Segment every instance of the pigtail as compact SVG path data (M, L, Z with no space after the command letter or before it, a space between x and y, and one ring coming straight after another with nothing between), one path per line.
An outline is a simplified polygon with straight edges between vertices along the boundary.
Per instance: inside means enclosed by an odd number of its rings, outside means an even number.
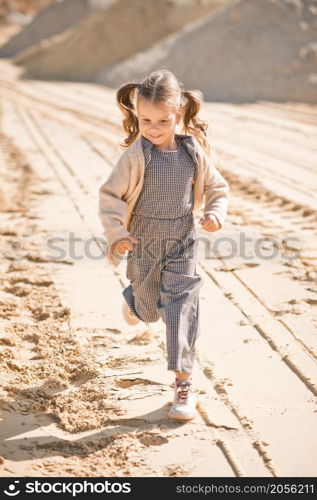
M186 134L190 134L194 135L207 153L209 156L211 153L210 143L207 138L208 121L202 120L197 116L202 106L203 98L203 93L199 90L190 90L188 91L183 91L182 94L187 100L183 107L183 121L184 125L183 127Z
M123 143L120 143L121 146L126 147L130 146L135 140L139 133L138 119L135 112L135 107L133 103L134 96L135 92L141 85L137 82L130 82L121 86L118 90L116 94L116 101L118 106L123 113L125 117L123 120L123 128L127 135Z

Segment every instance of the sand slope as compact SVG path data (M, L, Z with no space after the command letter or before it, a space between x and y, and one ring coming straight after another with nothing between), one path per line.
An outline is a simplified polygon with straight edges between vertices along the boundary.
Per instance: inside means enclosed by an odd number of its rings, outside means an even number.
M26 76L40 78L49 78L79 80L89 80L96 77L104 68L117 62L130 57L139 51L147 48L157 41L162 39L187 23L201 17L227 3L226 0L207 0L203 1L193 0L180 1L162 0L119 0L111 2L109 6L105 11L87 19L74 28L52 38L44 47L40 45L29 53L22 54L14 61L26 67Z
M185 27L182 31L166 38L163 43L158 43L147 51L140 52L133 57L104 70L95 81L111 86L117 86L133 78L141 79L155 68L164 67L172 70L187 88L200 88L208 100L217 100L250 101L258 99L279 100L298 100L313 103L317 101L317 57L316 40L317 12L316 5L311 1L288 2L284 0L240 0L216 13Z
M0 51L0 57L12 57L20 52L40 43L40 42L66 30L72 26L76 25L90 14L99 10L107 6L111 0L63 0L63 1L51 4L41 10L35 18L21 31L7 42ZM45 47L45 43L41 46Z

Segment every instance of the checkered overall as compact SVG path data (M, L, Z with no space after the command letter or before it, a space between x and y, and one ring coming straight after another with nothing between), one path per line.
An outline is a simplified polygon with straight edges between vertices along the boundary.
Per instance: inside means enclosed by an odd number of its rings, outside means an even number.
M193 184L197 167L194 142L190 135L177 134L175 138L179 148L175 151L162 151L142 135L141 140L145 161L144 181L141 192L134 208L129 233L138 241L128 253L126 275L131 284L122 291L127 303L136 316L145 322L157 322L161 317L166 326L166 341L168 361L167 370L175 370L185 373L191 373L194 359L195 342L200 332L199 321L199 291L203 284L203 278L196 272L197 248L198 244L193 214Z

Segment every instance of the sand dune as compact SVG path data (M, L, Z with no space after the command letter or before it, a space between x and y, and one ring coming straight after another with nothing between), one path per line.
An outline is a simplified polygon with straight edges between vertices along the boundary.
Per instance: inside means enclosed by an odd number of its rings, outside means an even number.
M199 88L204 92L206 99L218 101L228 100L237 101L250 101L260 99L284 101L289 100L298 100L313 103L317 101L317 52L314 40L317 21L317 10L312 1L288 2L284 0L240 0L218 12L186 26L179 32L168 37L162 42L101 72L95 81L114 87L134 78L141 79L155 68L162 67L172 70L187 88Z
M44 47L40 44L30 52L23 53L15 58L15 62L24 66L28 77L78 80L82 81L93 79L108 66L130 57L139 51L147 48L158 40L162 40L169 34L176 31L189 22L201 17L227 3L226 0L207 0L203 1L193 0L160 0L119 0L111 1L107 9L97 15L84 20L77 26L51 38L46 42Z
M0 57L11 57L19 53L39 44L41 48L45 47L48 38L60 33L77 24L91 14L107 6L111 0L65 0L60 2L50 4L39 12L32 21L28 24L2 47L0 51Z

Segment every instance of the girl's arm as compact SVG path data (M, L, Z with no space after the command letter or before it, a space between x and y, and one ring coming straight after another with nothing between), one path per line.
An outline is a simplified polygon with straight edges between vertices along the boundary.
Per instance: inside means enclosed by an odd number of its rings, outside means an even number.
M124 224L127 214L127 204L123 198L128 190L130 180L131 164L126 150L124 151L119 158L113 169L105 181L99 189L99 214L104 232L104 236L108 239L109 245L114 241L129 236L129 232L125 229Z
M217 153L213 151L211 154L211 158L207 157L206 158L207 163L205 171L204 187L205 201L204 215L210 213L215 215L220 224L220 229L224 223L228 208L228 197L230 188L228 183L221 174L218 169L220 167L221 163L220 159Z

